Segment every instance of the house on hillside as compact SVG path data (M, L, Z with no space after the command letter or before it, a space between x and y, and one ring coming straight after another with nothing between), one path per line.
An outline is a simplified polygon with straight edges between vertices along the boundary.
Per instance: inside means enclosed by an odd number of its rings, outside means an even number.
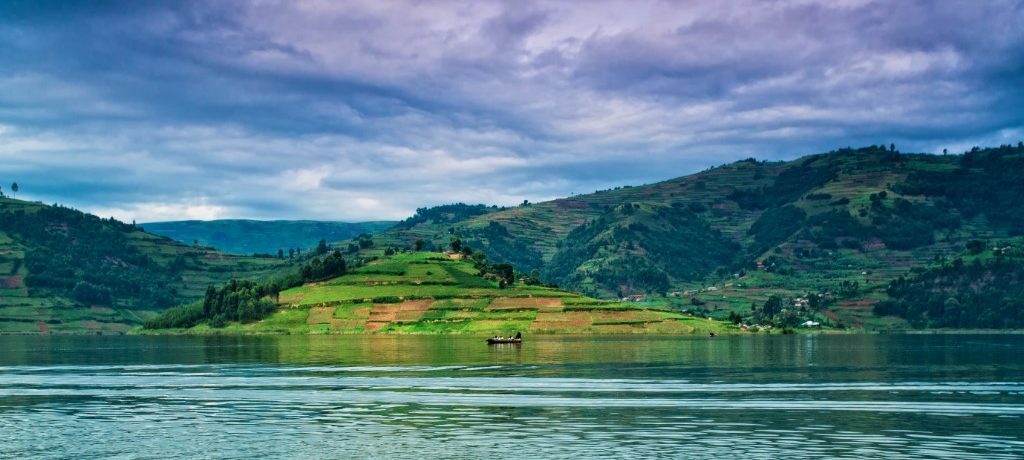
M630 295L622 298L621 301L626 302L641 302L646 301L646 295L640 294L636 294L638 295Z

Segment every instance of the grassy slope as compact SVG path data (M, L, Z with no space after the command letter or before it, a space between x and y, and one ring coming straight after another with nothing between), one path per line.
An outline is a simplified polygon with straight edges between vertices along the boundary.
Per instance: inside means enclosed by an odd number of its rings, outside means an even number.
M0 332L37 332L44 330L67 332L123 332L158 312L144 306L128 305L99 306L83 305L48 290L27 287L22 280L30 273L22 262L26 252L32 249L14 236L0 232ZM127 235L131 245L160 265L168 265L180 256L185 257L186 265L176 290L186 300L199 299L209 284L219 285L233 278L259 278L291 268L292 264L275 259L248 257L222 254L210 248L188 246L166 238L135 230ZM31 214L46 205L0 197L0 212L4 213L1 218L17 218L7 213L20 210Z
M183 221L157 222L142 224L146 231L189 244L198 241L201 245L214 247L221 251L234 254L276 254L279 249L299 248L308 249L314 248L320 240L337 241L352 238L360 234L378 232L391 227L396 222L362 222L356 223L321 221L268 221L234 220L196 221Z
M681 291L715 287L696 294L715 317L725 317L729 311L748 312L752 303L762 304L771 293L794 298L810 292L833 292L843 282L857 282L860 288L856 295L840 299L820 315L822 320L874 329L901 328L907 325L898 319L874 317L870 307L885 295L884 288L891 279L928 264L937 256L950 257L962 251L965 242L974 238L998 238L1008 236L990 226L983 215L963 220L963 225L952 231L935 231L935 243L908 250L891 249L879 240L863 240L861 249L823 249L809 258L799 251L817 246L801 237L800 231L762 251L753 249L756 243L748 231L764 210L744 209L729 197L735 190L769 187L779 181L799 183L812 174L785 175L806 167L810 172L834 167L835 177L822 184L813 184L781 203L801 208L809 217L835 209L844 210L867 226L871 219L858 216L859 209L870 207L869 195L885 190L889 195L888 207L898 197L917 203L934 204L929 197L900 195L892 189L916 171L951 171L957 168L960 156L902 155L902 162L891 162L887 154L876 150L815 155L787 162L764 162L744 161L710 169L704 172L644 186L627 187L518 207L473 218L459 223L386 231L375 238L379 246L390 244L404 246L419 238L436 242L448 242L450 228L465 239L472 239L473 233L495 222L504 226L514 238L541 252L536 266L545 270L571 231L625 203L637 203L644 207L663 206L685 207L697 202L707 208L698 214L704 222L739 245L736 263L701 277L671 278L672 287ZM626 253L599 246L593 258L578 267L583 273L574 280L587 280L586 272L594 266L613 264L624 256L658 258L659 254L641 251ZM562 282L564 286L604 297L615 296L614 288L588 285L585 281L565 284L566 280L547 277L547 281ZM752 268L753 264L771 257L794 271L785 275ZM687 309L690 295L680 299L661 299L664 304ZM491 260L512 259L514 255L489 252ZM807 199L807 194L831 194L830 200ZM516 267L527 272L531 265L518 263ZM731 275L750 266L739 279ZM844 198L850 203L839 205L831 204Z
M606 302L555 289L517 284L500 290L495 282L480 278L471 264L436 253L410 253L381 258L367 264L342 277L324 282L310 284L282 292L280 310L264 320L248 324L231 324L221 329L212 329L204 323L182 333L312 333L491 334L534 333L594 333L617 334L632 333L701 334L739 331L732 325L670 311L614 302Z

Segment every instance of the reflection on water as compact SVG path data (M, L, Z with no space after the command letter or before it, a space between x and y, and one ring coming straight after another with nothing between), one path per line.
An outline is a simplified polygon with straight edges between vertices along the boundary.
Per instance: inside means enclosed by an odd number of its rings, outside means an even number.
M709 338L536 338L519 347L489 347L474 337L0 337L0 458L95 457L152 457L450 458L731 457L943 457L1018 458L1024 455L1024 337L1013 335L969 336L739 337Z

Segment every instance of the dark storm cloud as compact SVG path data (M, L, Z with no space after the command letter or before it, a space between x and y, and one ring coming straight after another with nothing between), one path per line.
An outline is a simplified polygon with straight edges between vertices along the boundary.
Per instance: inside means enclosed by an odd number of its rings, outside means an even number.
M895 142L904 150L938 151L1018 141L1024 130L1024 1L963 2L839 0L647 2L308 2L10 2L0 12L0 183L19 180L27 196L137 220L220 217L357 219L400 218L420 206L456 201L511 204L672 177L748 156L779 159L846 146Z

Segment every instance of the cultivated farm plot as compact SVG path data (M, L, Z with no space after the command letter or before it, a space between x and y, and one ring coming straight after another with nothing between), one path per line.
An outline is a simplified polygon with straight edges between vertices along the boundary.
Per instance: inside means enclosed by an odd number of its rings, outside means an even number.
M552 311L561 311L564 305L562 299L558 298L542 297L528 297L524 298L520 297L516 298L501 297L493 300L485 309L485 311L518 310L533 310L549 312Z

